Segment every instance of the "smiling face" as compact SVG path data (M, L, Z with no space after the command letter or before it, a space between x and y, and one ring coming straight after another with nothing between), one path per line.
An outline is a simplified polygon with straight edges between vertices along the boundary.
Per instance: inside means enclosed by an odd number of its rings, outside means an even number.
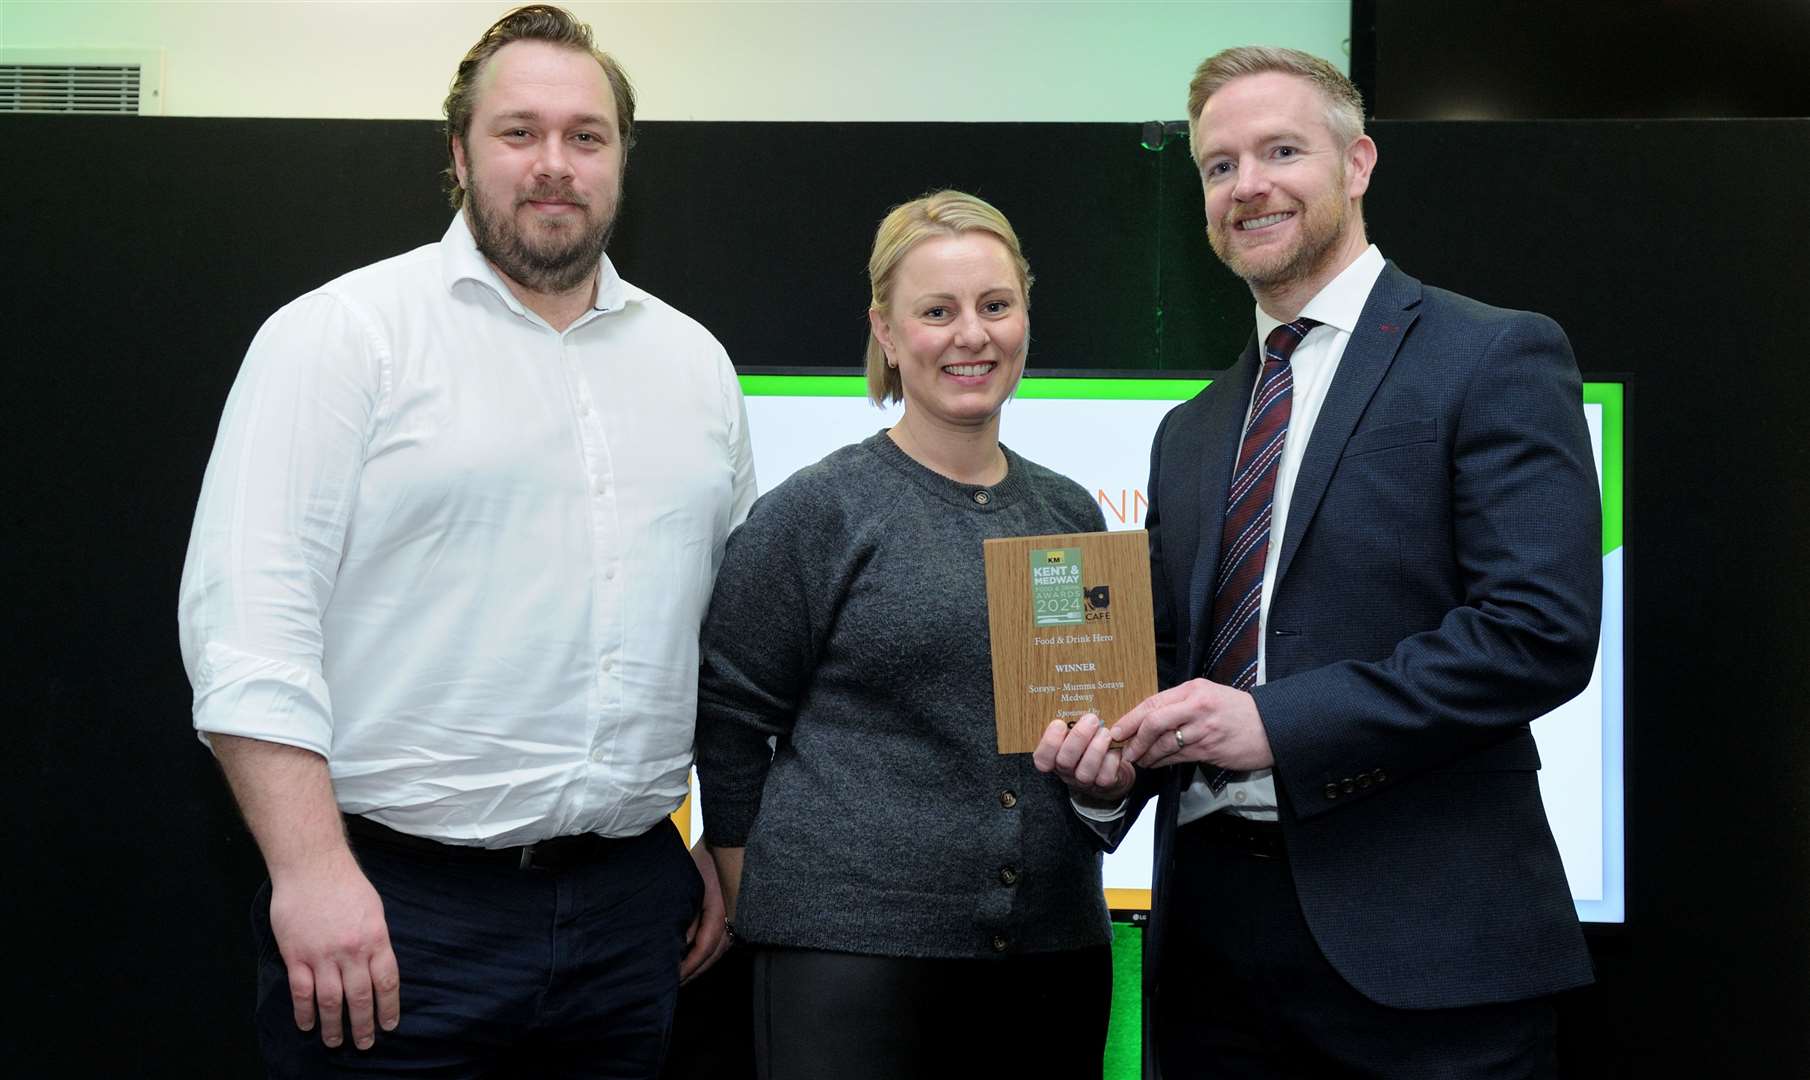
M1233 78L1205 101L1193 129L1203 189L1209 241L1216 255L1258 293L1298 292L1303 303L1361 254L1368 245L1357 201L1366 190L1375 157L1375 145L1364 135L1343 146L1327 123L1327 105L1319 90L1303 78L1274 71Z
M586 52L537 41L518 41L505 46L487 61L481 73L468 135L453 142L456 176L468 195L463 205L479 249L497 270L517 284L535 293L559 294L584 286L597 267L620 201L624 155L619 136L614 97L600 64Z
M1028 319L1023 288L1014 260L1006 244L988 232L973 230L931 237L917 244L899 261L885 312L869 310L870 326L890 365L899 371L908 422L948 429L996 428L999 412L1022 376L1028 340Z

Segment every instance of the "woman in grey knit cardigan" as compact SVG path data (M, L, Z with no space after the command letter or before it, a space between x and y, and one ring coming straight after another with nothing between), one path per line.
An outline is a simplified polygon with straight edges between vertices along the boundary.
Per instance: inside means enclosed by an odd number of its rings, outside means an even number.
M1098 1078L1110 1004L1110 923L1102 896L1098 841L1070 812L1066 789L1023 756L996 753L982 555L985 538L1104 530L1098 504L1082 487L999 444L1000 411L1024 371L1031 276L1011 226L992 206L970 195L945 190L895 208L880 225L869 265L872 296L866 378L875 403L904 400L900 422L797 473L759 501L729 542L704 629L697 762L706 835L739 939L753 948L756 1060L766 1080L1011 1074Z

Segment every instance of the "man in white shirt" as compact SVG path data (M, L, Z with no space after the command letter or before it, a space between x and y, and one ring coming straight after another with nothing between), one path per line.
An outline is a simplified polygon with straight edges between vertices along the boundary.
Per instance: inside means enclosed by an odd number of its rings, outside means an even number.
M727 533L745 515L755 490L742 398L725 351L701 326L619 277L603 251L619 203L635 103L626 75L568 12L535 4L499 19L462 61L445 106L456 216L441 241L340 277L279 310L258 333L230 395L200 498L180 595L181 646L195 692L194 725L219 759L271 873L257 904L260 1042L272 1076L386 1075L434 1064L448 1075L656 1076L679 984L721 949L721 907L700 914L703 881L667 818L687 794L695 714L697 634Z
M1189 109L1212 249L1253 290L1257 335L1241 360L1163 421L1152 450L1149 521L1162 691L1109 726L1087 717L1071 732L1053 723L1036 760L1071 783L1080 812L1116 838L1149 796L1159 795L1153 918L1144 948L1148 1046L1164 1077L1547 1076L1556 1066L1552 993L1591 981L1590 964L1537 788L1538 755L1527 723L1578 693L1590 679L1600 617L1600 506L1577 369L1562 331L1542 316L1498 309L1420 283L1387 262L1367 240L1361 205L1377 156L1355 87L1332 65L1294 50L1241 47L1207 59L1190 85Z

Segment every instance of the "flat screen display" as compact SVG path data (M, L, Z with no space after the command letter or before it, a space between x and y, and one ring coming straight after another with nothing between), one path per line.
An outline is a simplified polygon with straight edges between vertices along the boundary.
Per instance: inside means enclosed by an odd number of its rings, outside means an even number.
M1602 635L1591 683L1579 696L1532 724L1542 758L1541 791L1581 921L1624 921L1622 743L1623 662L1622 481L1623 385L1592 380L1584 385L1584 403L1602 495L1604 594ZM1124 378L1026 377L1002 416L1001 441L1026 458L1068 475L1096 495L1110 530L1144 527L1148 454L1156 428L1167 411L1208 385L1203 378ZM878 408L866 399L865 381L857 375L743 374L758 486L765 493L796 470L896 422L901 407ZM1149 909L1154 815L1146 814L1104 866L1109 905L1119 913Z

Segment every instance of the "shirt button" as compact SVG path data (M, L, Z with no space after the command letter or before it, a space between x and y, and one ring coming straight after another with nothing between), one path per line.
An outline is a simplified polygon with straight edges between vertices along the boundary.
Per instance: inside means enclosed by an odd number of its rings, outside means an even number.
M1008 886L1014 885L1018 879L1018 873L1013 867L1005 867L1000 870L998 877L1001 884Z
M600 749L593 751L590 755L590 760L594 763L602 764L605 758L604 752Z
M980 505L987 505L990 501L991 497L989 492L984 489L973 492L973 501Z
M1010 790L1005 790L1000 793L999 799L1000 804L1003 808L1010 809L1016 806L1018 799L1015 793Z
M613 668L613 658L609 656L605 656L600 659L600 669L607 673Z
M1247 793L1244 789L1239 789L1234 791L1232 796L1234 801L1240 803L1244 803L1247 799Z
M587 403L581 403L579 410L581 416L588 417L591 413L591 406Z
M602 495L607 494L608 488L608 479L599 477L596 481L594 487L595 494Z
M612 581L616 575L615 567L609 567L605 569L604 575L605 581Z
M994 952L1004 952L1008 947L1009 943L1006 937L1002 935L995 935L991 940L991 946Z

